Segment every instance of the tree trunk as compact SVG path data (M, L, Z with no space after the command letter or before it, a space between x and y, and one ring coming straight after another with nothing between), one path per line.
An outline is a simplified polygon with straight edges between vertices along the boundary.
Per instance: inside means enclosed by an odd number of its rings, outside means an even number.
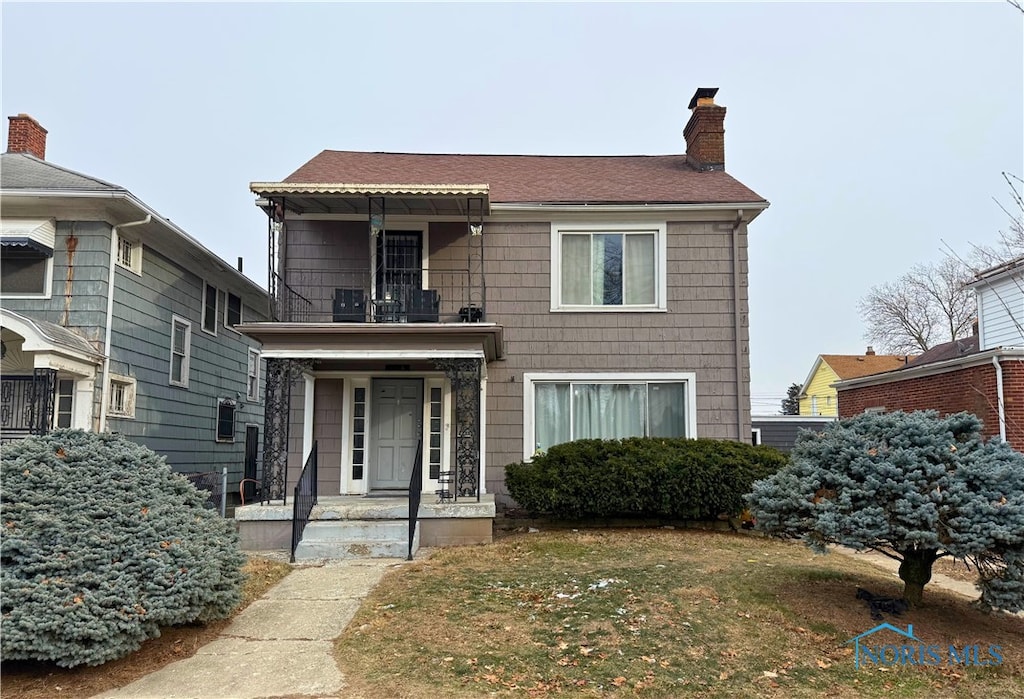
M908 549L899 552L903 558L899 570L899 577L905 584L903 595L913 608L922 606L924 586L931 580L932 566L938 555L938 549Z

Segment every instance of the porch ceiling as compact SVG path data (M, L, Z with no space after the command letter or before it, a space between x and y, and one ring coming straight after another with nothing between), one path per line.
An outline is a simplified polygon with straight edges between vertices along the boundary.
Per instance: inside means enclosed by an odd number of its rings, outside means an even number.
M370 215L370 198L385 198L385 214L432 216L467 216L470 212L470 200L479 201L483 203L473 208L473 213L489 214L489 199L488 186L479 184L435 184L431 185L332 183L307 183L303 184L252 182L249 189L260 197L256 204L265 210L269 207L271 198L283 201L285 209L298 213L343 214Z
M237 330L263 343L263 355L267 357L306 359L387 359L402 360L479 357L488 362L503 358L503 326L491 323L455 323L451 324L417 323L380 324L376 323L283 323L265 322L238 325Z

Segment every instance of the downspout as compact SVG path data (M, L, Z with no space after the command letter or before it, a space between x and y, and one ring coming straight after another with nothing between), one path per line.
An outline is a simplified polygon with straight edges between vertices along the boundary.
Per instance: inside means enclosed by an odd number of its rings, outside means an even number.
M110 383L109 379L111 356L112 320L114 303L115 279L115 272L119 229L146 224L152 220L152 215L148 214L144 219L112 226L108 276L108 291L105 323L104 353L100 418L98 432L105 432L107 428L107 418L109 407L109 393Z
M1004 443L1007 441L1006 436L1005 410L1004 401L1003 374L998 355L992 357L992 362L996 371L997 406L1000 432L1000 441Z
M742 431L743 421L743 408L742 399L743 391L741 336L740 283L740 269L738 229L742 222L743 214L743 209L738 209L736 219L731 230L733 291L734 305L734 340L736 375L736 402L738 440L745 443L749 441L749 436L745 439Z

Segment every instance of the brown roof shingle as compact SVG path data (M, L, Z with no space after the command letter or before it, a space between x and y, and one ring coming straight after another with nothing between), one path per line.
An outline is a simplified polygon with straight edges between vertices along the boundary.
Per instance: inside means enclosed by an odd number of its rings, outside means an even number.
M899 355L821 355L822 361L828 364L841 380L845 380L902 368L913 356Z
M685 155L637 156L564 156L417 154L325 150L287 177L286 183L463 184L469 183L490 185L490 202L509 203L658 203L687 204L766 202L764 198L722 171L699 172L687 164Z

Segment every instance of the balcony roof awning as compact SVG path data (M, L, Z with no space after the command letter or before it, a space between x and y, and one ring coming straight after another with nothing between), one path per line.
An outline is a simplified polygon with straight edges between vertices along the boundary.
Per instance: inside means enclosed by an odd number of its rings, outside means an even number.
M405 323L385 324L363 323L303 323L259 322L241 324L235 329L263 343L263 357L274 358L341 360L374 359L387 360L482 358L489 362L504 358L503 327L493 323Z
M320 183L252 182L249 189L261 198L256 204L266 210L271 198L284 201L285 208L302 213L369 214L371 198L384 198L386 213L429 215L466 215L469 209L469 199L478 202L472 209L477 212L489 213L489 186L485 184L440 184L366 183Z

